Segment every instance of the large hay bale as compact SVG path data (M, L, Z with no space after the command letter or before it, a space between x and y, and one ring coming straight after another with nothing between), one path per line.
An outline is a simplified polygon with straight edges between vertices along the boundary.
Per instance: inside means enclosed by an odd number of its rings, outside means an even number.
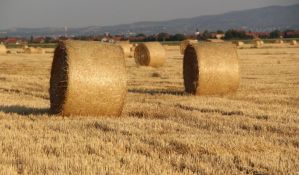
M239 70L238 57L236 47L233 43L199 43L197 44L187 46L184 56L183 63L183 73L185 89L185 92L197 95L210 95L223 94L235 92L238 88L240 79Z
M184 54L186 47L191 44L195 44L199 42L197 40L193 40L187 39L188 40L184 40L180 42L180 53L183 54Z
M232 43L236 44L236 46L240 47L245 45L245 43L241 41L236 41Z
M280 40L276 40L275 43L278 44L283 44L285 42L283 40L279 39Z
M297 45L297 41L296 40L292 40L291 43L291 45Z
M97 42L75 41L68 40L66 41L60 42L55 50L51 73L50 84L50 93L51 111L55 114L60 114L68 116L73 115L96 116L118 116L121 114L127 90L126 79L126 73L124 55L121 47L113 44L100 44Z
M145 42L147 43L142 43L140 44L136 47L134 55L136 64L139 65L144 66L161 67L165 63L166 57L166 53L164 47L158 42Z
M254 40L254 45L256 48L260 48L264 46L264 42L261 40Z
M121 46L122 49L124 53L125 57L131 57L132 55L131 50L132 46L133 45L126 41L122 41L124 42L120 42L116 43L120 46Z
M7 49L5 45L4 44L0 44L0 54L6 54L7 53Z
M138 43L133 43L131 48L130 51L131 52L130 55L133 56L134 56L135 50L138 45Z

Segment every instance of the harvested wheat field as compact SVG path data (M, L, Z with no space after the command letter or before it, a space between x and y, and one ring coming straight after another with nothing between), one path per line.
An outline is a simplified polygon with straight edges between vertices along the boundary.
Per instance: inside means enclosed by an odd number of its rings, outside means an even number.
M0 170L0 174L168 174L172 175L177 174L299 174L299 48L276 48L242 49L238 50L240 67L240 87L236 94L220 96L191 96L184 94L183 71L183 58L178 47L165 52L168 56L163 67L158 68L146 67L137 67L133 58L126 58L128 77L128 92L122 116L118 118L108 117L75 117L69 118L49 115L50 102L48 94L52 54L34 54L0 55Z

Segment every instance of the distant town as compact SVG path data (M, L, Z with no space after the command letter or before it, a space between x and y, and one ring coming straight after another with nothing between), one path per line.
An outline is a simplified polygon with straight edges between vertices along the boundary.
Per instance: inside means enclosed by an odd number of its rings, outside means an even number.
M71 39L78 40L97 41L108 42L127 41L136 42L159 41L181 41L187 39L207 40L211 39L232 40L240 40L263 39L288 38L299 38L299 30L287 30L283 31L275 30L271 32L254 32L242 30L231 29L226 31L218 30L220 31L205 31L201 32L197 31L192 35L176 34L171 34L164 32L156 34L151 35L147 35L142 33L136 34L112 35L108 32L103 34L88 36L68 36L66 32L64 35L54 36L41 36L19 37L4 37L0 38L0 42L6 44L12 44L21 45L29 43L37 43L41 44L46 43L56 43L60 40L64 40Z

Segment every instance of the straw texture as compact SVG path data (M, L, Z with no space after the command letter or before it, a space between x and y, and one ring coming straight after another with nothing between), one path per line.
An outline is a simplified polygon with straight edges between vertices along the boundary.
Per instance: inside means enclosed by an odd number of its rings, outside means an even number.
M17 54L17 50L13 49L9 50L7 50L7 54Z
M239 72L239 68L237 52L235 44L230 43L200 43L196 44L187 46L184 57L183 62L183 71L185 90L188 93L199 95L220 95L237 91L239 84L240 79Z
M239 47L244 46L244 42L240 41L236 41L235 44Z
M0 54L6 54L7 53L7 49L5 45L1 44L0 45Z
M280 39L281 40L276 40L275 43L278 44L283 44L284 42L284 41Z
M132 46L130 50L130 54L133 58L135 51L135 50L138 45L139 44L136 43L132 44Z
M121 114L127 90L125 65L123 52L120 46L109 44L100 44L97 42L75 41L61 41L55 50L51 73L50 86L50 93L51 111L56 114L60 114L68 116L78 115L85 116L118 116Z
M39 52L40 51L36 48L32 47L30 47L22 49L24 50L24 53L31 54L38 54Z
M39 47L37 48L36 49L38 54L45 54L46 53L44 49Z
M263 41L259 40L254 40L254 44L256 48L259 48L263 47L264 43Z
M132 45L132 47L130 49L131 55L135 55L134 54L136 47L137 46Z
M132 56L131 52L132 44L131 44L128 42L118 42L117 44L121 47L124 53L125 57L131 57Z
M291 45L297 45L297 41L296 40L292 40L291 43Z
M197 40L193 40L187 39L189 40L184 40L180 42L180 53L183 54L184 54L186 47L190 44L195 44L199 42Z
M147 43L142 43L140 44L136 47L134 55L136 64L139 65L144 66L161 67L165 63L166 57L166 53L164 47L158 42L145 42Z
M205 41L210 42L219 43L223 43L225 41L221 39L208 39Z

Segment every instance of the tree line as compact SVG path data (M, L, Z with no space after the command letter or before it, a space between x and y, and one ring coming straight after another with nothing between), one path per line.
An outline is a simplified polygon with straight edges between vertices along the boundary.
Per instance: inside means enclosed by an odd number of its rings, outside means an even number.
M87 36L80 36L64 37L66 36L54 37L46 36L42 37L40 36L36 37L32 36L29 38L18 38L24 41L31 43L56 43L60 40L73 39L78 40L101 41L104 39L119 41L124 40L129 40L133 42L161 41L181 41L187 39L191 39L204 40L213 39L217 38L225 40L243 40L259 38L264 39L287 38L299 38L299 30L286 30L282 31L278 30L274 30L270 32L255 32L242 30L230 29L225 31L220 30L216 31L210 31L206 30L202 32L197 32L191 35L181 34L182 33L174 34L170 34L166 32L155 34L149 35L141 33L134 35L107 35L107 34ZM4 42L8 37L4 38L0 38L1 42Z

